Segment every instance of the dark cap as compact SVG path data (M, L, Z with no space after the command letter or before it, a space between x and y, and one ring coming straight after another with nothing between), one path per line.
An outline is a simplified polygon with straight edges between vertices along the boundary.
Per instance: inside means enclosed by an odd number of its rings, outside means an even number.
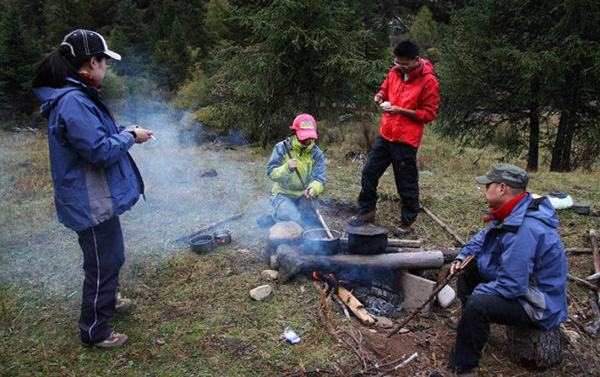
M504 183L509 187L525 189L527 187L529 179L529 174L522 169L514 165L508 164L495 164L490 169L485 176L479 176L474 179L479 183L486 185L492 183Z
M60 46L67 46L70 50L70 54L74 57L90 56L95 56L102 53L111 58L117 60L121 60L121 56L117 53L109 50L105 40L102 35L96 32L82 29L78 29L67 34Z

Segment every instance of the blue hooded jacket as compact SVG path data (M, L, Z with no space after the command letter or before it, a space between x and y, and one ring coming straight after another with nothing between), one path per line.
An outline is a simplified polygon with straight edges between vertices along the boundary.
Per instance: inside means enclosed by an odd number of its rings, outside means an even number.
M128 151L135 141L131 128L117 127L110 111L100 98L97 90L71 78L67 78L68 84L62 88L40 87L33 90L42 102L40 113L48 120L48 136L51 170L54 189L55 203L59 221L75 231L81 231L118 216L132 207L143 193L143 182L138 169Z
M495 221L490 226L473 237L464 247L457 258L462 260L470 255L475 255L480 275L489 282L478 284L472 294L498 295L510 300L518 300L534 323L546 329L554 328L566 320L568 316L566 294L567 268L566 254L556 229L559 224L554 208L546 197L534 199L528 194L518 204L503 222Z

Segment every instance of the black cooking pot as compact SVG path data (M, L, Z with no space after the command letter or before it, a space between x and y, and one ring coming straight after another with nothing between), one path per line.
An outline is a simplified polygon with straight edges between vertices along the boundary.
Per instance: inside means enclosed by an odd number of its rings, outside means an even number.
M573 211L578 214L585 215L589 215L591 210L591 206L588 204L574 204L572 207Z
M334 238L329 238L325 229L323 228L317 228L304 231L302 235L304 241L302 250L305 254L312 255L333 255L338 253L340 244L341 232L330 228L330 232Z
M215 243L218 245L226 245L230 243L231 241L231 231L228 229L222 229L215 231L213 234Z
M345 230L348 235L348 252L352 254L359 254L368 255L384 253L388 243L388 236L389 231L386 227L363 226L353 227Z
M214 248L214 239L212 235L197 235L199 236L192 237L189 242L190 242L191 250L196 253L206 253Z

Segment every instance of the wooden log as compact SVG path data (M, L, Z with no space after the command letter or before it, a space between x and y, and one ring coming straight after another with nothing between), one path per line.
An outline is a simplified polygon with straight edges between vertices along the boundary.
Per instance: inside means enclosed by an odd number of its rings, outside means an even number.
M593 259L594 260L595 272L600 272L600 253L599 253L595 229L591 228L589 232L592 245Z
M594 290L598 289L597 288L596 286L582 279L577 277L570 274L567 274L568 281L569 280L576 282L585 287Z
M527 328L512 326L507 326L508 353L511 360L520 366L544 368L560 363L562 359L562 347L560 326L547 330L536 328Z
M591 294L589 299L590 307L594 315L594 320L590 323L585 325L584 330L593 337L595 338L600 327L600 309L598 305L598 297L596 293Z
M353 295L349 291L342 287L338 287L338 295L344 304L346 304L348 307L364 325L371 325L375 323L375 320L371 316L366 310L363 304Z
M457 257L461 250L460 248L424 248L416 249L408 248L388 247L386 249L386 253L393 252L400 253L413 252L420 251L418 252L429 251L440 251L443 255L444 263L448 263L453 262L456 257Z
M238 219L242 217L243 213L239 213L215 222L207 225L197 230L190 234L179 237L175 242L187 242L193 237L207 231L212 229L227 222L233 221Z
M411 248L420 248L421 246L421 241L419 240L414 240L396 239L388 238L388 247ZM348 241L348 237L341 237L340 240L340 245L347 248Z
M460 238L453 230L435 215L428 209L427 208L423 206L422 209L431 219L439 225L455 239L461 246L465 246L465 241Z
M442 267L444 263L442 251L435 251L431 250L430 251L412 252L383 254L367 255L360 255L350 254L326 256L303 255L299 257L303 260L305 267L311 267L316 269L339 265L347 265L365 268L382 268L413 269L436 268Z
M385 252L389 254L394 253L404 253L427 252L441 252L443 256L443 262L444 264L452 262L460 252L460 248L451 248L429 249L420 249L406 248L388 247ZM271 269L278 269L278 263L275 256L271 255L270 262L269 260ZM431 268L429 267L418 267L414 269ZM444 266L443 266L432 267L435 268L439 268Z
M582 253L592 253L592 249L590 248L566 248L565 251L567 253L575 253L573 254Z

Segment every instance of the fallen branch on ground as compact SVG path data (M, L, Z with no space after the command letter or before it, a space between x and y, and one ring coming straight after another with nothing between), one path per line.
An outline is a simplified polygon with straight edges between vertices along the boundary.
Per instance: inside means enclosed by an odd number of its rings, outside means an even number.
M244 215L241 213L236 214L226 218L207 225L197 230L190 234L179 237L175 242L187 242L193 237L207 231L212 229L227 222L233 221L239 219Z

